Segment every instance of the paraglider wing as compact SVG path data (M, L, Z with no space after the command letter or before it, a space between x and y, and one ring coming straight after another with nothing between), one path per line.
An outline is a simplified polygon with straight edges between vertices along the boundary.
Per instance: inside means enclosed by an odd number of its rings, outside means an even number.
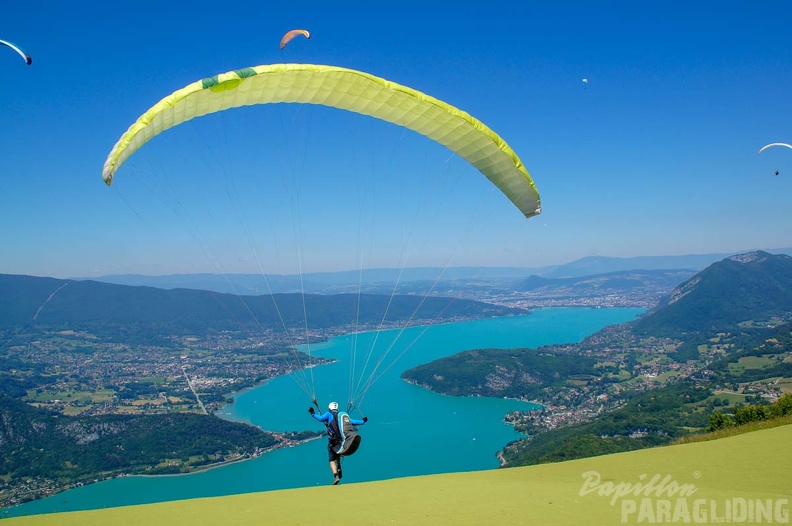
M792 149L792 144L782 143L772 143L763 147L759 150L758 154L760 154L764 151L772 147L779 146L784 146L788 148Z
M310 34L307 30L298 29L289 31L285 34L281 40L280 45L280 49L283 50L290 41L294 38L299 35L304 35L307 39L311 39Z
M505 194L527 218L541 213L539 194L531 177L514 151L500 136L474 117L442 101L415 90L360 71L332 66L301 64L278 64L253 67L229 72L195 82L167 96L143 114L118 140L105 162L102 177L109 186L116 172L128 157L155 136L167 129L200 116L240 106L275 103L303 103L324 105L366 115L411 129L445 146L473 165Z
M0 45L4 45L11 48L15 51L25 60L26 64L31 65L32 63L32 58L28 55L19 47L7 41L0 40Z

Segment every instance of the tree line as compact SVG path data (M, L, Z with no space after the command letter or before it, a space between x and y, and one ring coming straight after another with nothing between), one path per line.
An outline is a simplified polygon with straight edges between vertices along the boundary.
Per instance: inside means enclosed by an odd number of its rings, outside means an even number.
M788 393L780 397L774 404L736 404L731 414L726 412L719 411L715 411L709 415L709 426L705 429L709 432L718 430L781 417L788 415L792 415L792 393Z

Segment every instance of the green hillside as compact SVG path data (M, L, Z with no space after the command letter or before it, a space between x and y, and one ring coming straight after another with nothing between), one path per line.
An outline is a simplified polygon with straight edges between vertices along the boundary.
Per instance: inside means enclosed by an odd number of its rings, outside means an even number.
M189 334L204 334L216 331L248 329L283 331L283 327L304 328L306 313L312 330L348 326L354 322L363 327L369 324L419 322L525 314L526 310L493 305L477 301L444 297L426 297L411 295L338 294L334 295L282 294L250 296L185 289L164 290L151 287L137 287L88 281L79 281L0 274L0 329L23 326L64 328L72 330L88 330L98 336L129 340L132 336L143 343L150 343L164 335Z
M328 523L342 509L344 525L406 524L449 525L497 524L510 525L648 524L665 523L713 523L726 516L727 508L732 522L759 523L789 523L791 493L789 481L792 459L787 450L792 440L792 424L713 441L677 445L538 466L407 478L357 484L319 487L190 500L90 511L15 518L2 522L8 526L91 526L144 524L150 526L235 525L307 525ZM614 498L615 488L628 489L625 484L636 484L643 480L645 493ZM654 485L648 484L657 475Z
M637 331L657 336L666 335L676 335L688 332L714 332L736 328L738 324L748 321L765 321L775 316L784 315L792 311L792 257L758 251L730 257L712 265L678 287L647 316L634 324Z

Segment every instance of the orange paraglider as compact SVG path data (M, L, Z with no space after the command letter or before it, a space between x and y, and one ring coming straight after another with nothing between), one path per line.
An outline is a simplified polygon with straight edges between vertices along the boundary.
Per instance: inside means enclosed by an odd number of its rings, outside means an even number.
M306 30L300 29L296 29L290 31L285 34L281 40L280 45L280 49L283 50L290 41L294 38L299 35L303 35L306 39L310 39L310 33Z

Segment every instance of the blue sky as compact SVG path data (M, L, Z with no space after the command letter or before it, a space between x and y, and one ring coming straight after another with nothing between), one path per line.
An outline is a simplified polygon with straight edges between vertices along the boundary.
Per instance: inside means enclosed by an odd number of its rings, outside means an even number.
M9 49L0 50L0 272L74 278L117 273L282 272L429 265L545 266L592 255L620 257L738 251L792 246L789 199L792 194L792 151L776 148L757 156L758 148L770 142L792 142L792 42L788 37L792 6L782 1L751 4L744 2L526 2L520 7L480 3L451 8L424 2L377 10L358 4L244 2L137 2L133 4L34 1L3 6L0 37L18 44L34 58L30 67ZM132 156L109 189L100 180L103 162L116 140L139 115L167 94L201 78L241 67L280 62L330 64L362 70L428 93L474 115L502 136L521 157L540 191L544 213L527 221L484 178L429 140L364 118L318 108L258 108L198 119L162 134ZM277 48L281 36L293 27L311 30L312 40L295 40L283 52ZM235 191L217 191L218 173Z

